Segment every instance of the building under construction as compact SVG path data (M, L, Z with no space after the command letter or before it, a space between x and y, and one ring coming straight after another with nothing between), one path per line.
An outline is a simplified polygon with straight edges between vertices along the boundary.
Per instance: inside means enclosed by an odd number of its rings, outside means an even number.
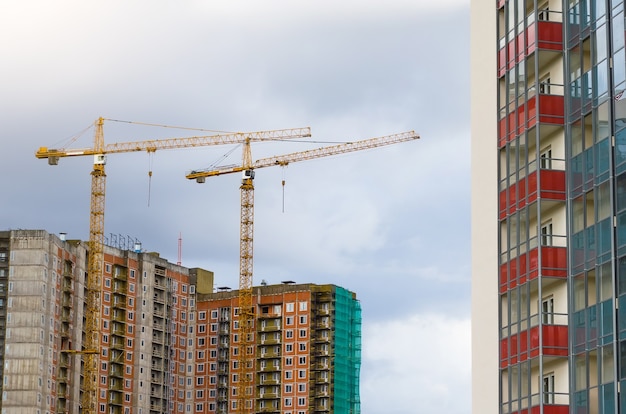
M99 325L99 350L85 349L86 278L88 273L88 243L57 236L42 230L0 230L0 363L3 414L82 413L81 396L84 391L83 364L90 353L97 352L98 367L97 412L111 414L202 413L226 413L237 412L293 414L318 413L360 414L359 379L361 344L361 313L355 294L337 286L287 283L253 287L253 346L240 350L238 292L230 289L214 289L213 273L199 268L191 269L169 262L155 253L144 252L131 246L127 249L105 246ZM251 380L243 390L238 380L251 372ZM246 354L247 367L239 363Z

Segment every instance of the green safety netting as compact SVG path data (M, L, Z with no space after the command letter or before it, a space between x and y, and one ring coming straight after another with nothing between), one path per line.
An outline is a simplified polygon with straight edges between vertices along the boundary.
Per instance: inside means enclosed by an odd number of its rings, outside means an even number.
M340 287L335 287L335 321L334 342L335 364L333 372L334 388L334 414L360 414L360 400L359 385L361 358L361 311L360 304L349 291Z

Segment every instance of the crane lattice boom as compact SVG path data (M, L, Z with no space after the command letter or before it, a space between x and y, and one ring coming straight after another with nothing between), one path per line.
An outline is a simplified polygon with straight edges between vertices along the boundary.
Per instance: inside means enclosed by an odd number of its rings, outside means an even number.
M291 163L363 150L375 148L412 140L419 139L419 135L412 131L380 137L357 141L347 142L336 145L275 156L260 159L252 163L250 167L243 165L230 165L208 170L194 170L186 175L186 179L200 179L207 177L240 172L249 169L256 169L274 166L285 166Z

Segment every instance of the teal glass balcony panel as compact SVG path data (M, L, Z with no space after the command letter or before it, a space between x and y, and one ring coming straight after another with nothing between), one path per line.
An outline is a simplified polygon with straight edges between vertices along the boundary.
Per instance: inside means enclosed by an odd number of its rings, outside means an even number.
M506 143L511 141L518 135L540 123L562 126L564 123L564 98L562 94L542 94L536 95L532 94L527 101L523 103L507 115L502 116L499 122L499 148L503 148ZM555 89L562 89L562 85L550 85Z
M502 190L499 195L499 213L500 219L505 218L508 214L512 214L530 204L534 202L539 198L549 200L565 201L566 197L566 174L564 170L550 169L541 169L538 171L534 170L517 182L509 185L509 187ZM560 160L551 160L555 162Z
M525 32L521 34L501 47L498 54L498 76L500 77L504 75L506 71L512 69L517 63L521 62L527 57L538 50L551 50L559 52L562 51L563 40L562 31L562 16L560 12L546 11L541 15L546 17L546 20L541 20L530 23ZM528 18L532 21L535 18L532 16Z
M541 246L532 248L526 253L521 254L517 257L500 265L500 292L504 292L528 281L536 278L541 274L542 277L549 277L567 279L567 248L558 246ZM539 262L539 249L541 249L541 265Z
M568 325L543 325L541 326L535 326L504 338L500 340L500 363L501 369L541 355L568 357ZM541 329L543 343L540 347L539 338L540 327Z

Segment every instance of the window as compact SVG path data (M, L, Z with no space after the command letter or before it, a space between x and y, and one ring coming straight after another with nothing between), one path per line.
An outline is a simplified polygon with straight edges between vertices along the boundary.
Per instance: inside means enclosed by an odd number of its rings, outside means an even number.
M299 302L299 310L302 311L306 311L307 309L307 302L303 301L301 302Z
M298 391L301 392L306 392L306 383L299 383L298 386Z
M217 310L213 310L212 312L211 310L211 319L217 319L218 315L218 311Z
M206 311L200 311L198 314L198 319L201 320L206 320Z
M285 364L286 366L290 366L293 365L293 358L291 357L286 357L285 360Z
M554 300L553 296L549 296L542 300L542 324L554 324Z
M306 356L300 356L299 359L298 363L301 365L305 365L306 363Z
M540 80L539 88L539 92L542 94L550 94L551 85L550 80L550 74L548 74L543 77Z
M287 317L286 318L286 325L293 325L294 321L294 320L293 316L289 316Z
M306 398L302 397L299 397L298 400L298 406L305 406L306 404Z
M298 378L303 379L301 378L306 378L306 370L298 370Z
M287 330L285 333L285 337L288 338L293 338L293 330Z
M292 391L292 385L290 384L286 384L285 387L285 391L283 392L287 393L291 393Z
M538 6L538 20L543 21L549 21L549 7L547 2Z
M306 324L307 322L307 316L305 315L299 317L299 323L302 324Z
M304 342L300 342L299 345L299 350L302 351L306 351L306 343Z
M307 336L307 332L306 329L300 329L299 332L299 337L301 338L305 338Z
M285 370L285 378L288 379L292 379L293 377L293 372L290 370Z
M286 344L285 347L286 352L292 352L293 350L293 344Z
M543 379L543 404L554 404L554 383L555 377L553 372L549 374L544 376Z
M292 398L285 398L284 403L284 405L288 407L292 406Z
M553 244L552 235L553 237L553 228L552 221L550 220L542 224L541 229L541 242L542 246L552 246Z
M540 155L540 168L545 169L551 169L552 167L552 154L551 147L549 146L541 150Z
M289 312L293 312L294 310L294 303L292 302L290 303L286 303L286 311Z

